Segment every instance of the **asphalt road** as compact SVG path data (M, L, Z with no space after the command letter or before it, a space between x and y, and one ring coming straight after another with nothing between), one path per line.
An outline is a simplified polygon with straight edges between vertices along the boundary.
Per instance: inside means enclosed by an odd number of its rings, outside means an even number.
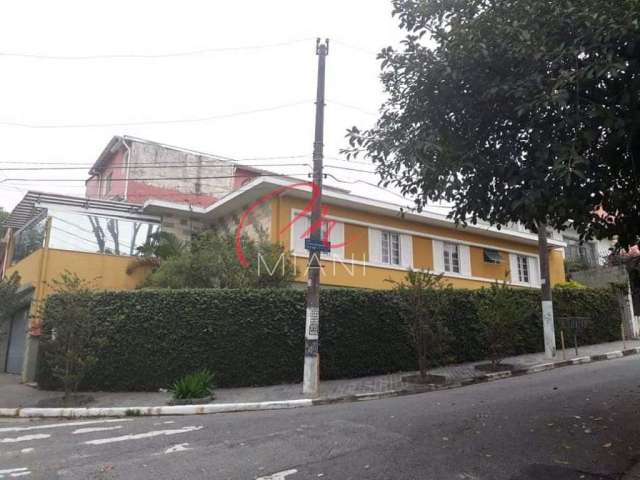
M458 389L384 400L280 411L180 417L151 417L108 420L44 421L13 420L0 422L0 478L57 479L258 479L267 480L334 479L497 480L616 479L640 454L640 358L627 358L562 369Z

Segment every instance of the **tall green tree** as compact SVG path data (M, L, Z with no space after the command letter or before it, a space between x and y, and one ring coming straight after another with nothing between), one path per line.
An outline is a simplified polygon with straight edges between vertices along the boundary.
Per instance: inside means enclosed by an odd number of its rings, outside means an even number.
M290 255L280 246L263 239L254 240L245 235L242 240L244 252L249 264L246 268L241 265L236 253L236 239L232 233L223 231L207 231L191 242L189 246L177 254L172 255L162 261L159 266L148 278L145 286L157 288L243 288L282 287L289 286L295 277L295 269Z
M484 220L497 225L521 222L534 231L542 224L561 230L571 223L585 236L618 237L623 248L638 242L640 233L640 2L636 0L601 1L594 0L393 0L393 13L407 34L400 49L386 48L380 54L383 84L388 97L375 126L368 130L350 129L351 154L363 152L375 162L385 184L396 184L405 194L414 196L420 209L430 200L447 200L454 205L452 217L461 222ZM593 214L599 207L615 217Z
M361 132L356 126L349 131L350 154L366 153L376 164L384 183L397 185L406 194L415 197L419 210L430 200L446 200L454 205L450 216L460 223L484 221L500 226L518 222L538 233L546 356L556 356L546 234L548 226L561 230L571 223L585 237L619 235L622 247L638 242L640 231L640 185L636 166L640 159L640 65L640 2L636 0L609 2L590 0L393 0L394 13L407 33L400 50L385 48L380 54L383 84L388 97L373 128Z

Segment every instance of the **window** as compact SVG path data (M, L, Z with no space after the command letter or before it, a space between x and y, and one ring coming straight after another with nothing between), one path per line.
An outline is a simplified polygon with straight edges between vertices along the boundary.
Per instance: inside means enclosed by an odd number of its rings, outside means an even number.
M105 188L106 192L104 193L108 194L111 192L112 184L112 173L109 173L109 174L106 179L106 183Z
M459 248L457 244L449 243L443 243L443 250L444 270L447 272L460 273L460 269Z
M381 234L381 260L383 264L396 265L400 265L400 235L395 232L383 231Z
M530 277L528 259L526 256L518 255L517 257L518 281L522 283L530 283Z
M484 261L485 263L496 264L500 264L502 260L501 255L501 254L498 250L490 249L484 249L483 251Z

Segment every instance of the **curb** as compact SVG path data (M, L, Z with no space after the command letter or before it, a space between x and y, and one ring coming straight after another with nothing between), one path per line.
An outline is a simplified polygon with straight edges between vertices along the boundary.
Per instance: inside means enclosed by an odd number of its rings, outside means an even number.
M486 374L443 385L427 385L379 392L354 394L337 397L260 402L215 404L138 407L74 408L0 408L0 417L29 418L70 418L93 417L128 417L178 415L196 415L237 412L288 409L382 399L436 391L448 390L475 384L484 383L512 377L538 373L562 367L620 358L632 355L640 354L640 347L589 356L578 357L568 360L540 364L525 368Z
M179 415L196 415L248 411L287 409L312 406L312 399L297 399L293 400L264 402L215 404L147 407L118 407L94 408L0 408L0 417L41 418L68 418L91 417L127 417L150 416Z

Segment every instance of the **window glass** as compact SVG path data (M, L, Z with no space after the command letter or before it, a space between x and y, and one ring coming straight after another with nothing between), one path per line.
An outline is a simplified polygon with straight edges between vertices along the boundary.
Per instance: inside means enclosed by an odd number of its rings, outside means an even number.
M142 246L152 234L159 230L159 225L155 224L125 219L81 213L62 211L50 212L52 220L49 248L57 249L116 255L136 255L138 247Z
M400 265L400 243L399 234L395 232L383 231L381 234L381 239L382 243L381 248L381 259L383 264Z
M39 220L35 221L18 232L14 237L14 246L12 259L11 263L13 264L25 258L43 246L46 233L46 224L47 218L44 214Z
M519 282L525 283L529 283L529 271L528 258L525 256L519 255L517 256L518 276Z
M456 273L460 273L459 249L457 244L449 243L443 243L444 266L444 270L448 272Z

